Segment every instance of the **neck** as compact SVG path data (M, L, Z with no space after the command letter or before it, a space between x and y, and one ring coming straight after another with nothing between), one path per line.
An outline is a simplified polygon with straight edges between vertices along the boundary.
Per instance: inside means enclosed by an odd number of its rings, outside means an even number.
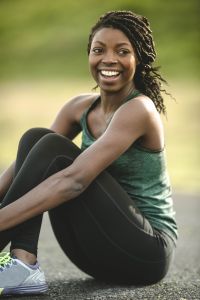
M123 90L116 92L109 93L102 91L101 92L101 105L102 109L105 114L114 112L123 104L125 100L135 89L135 87L131 86L129 89Z

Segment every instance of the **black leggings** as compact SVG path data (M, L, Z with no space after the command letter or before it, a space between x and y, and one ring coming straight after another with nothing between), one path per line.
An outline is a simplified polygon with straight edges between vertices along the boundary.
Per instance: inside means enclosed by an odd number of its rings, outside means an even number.
M148 221L135 206L134 202L110 174L104 170L80 196L49 211L52 227L58 242L63 250L75 265L88 274L98 279L111 282L138 284L148 284L156 282L163 278L167 272L174 252L174 244L170 237L163 232L153 229ZM16 162L15 176L10 188L1 203L1 208L14 201L37 185L49 176L70 165L76 157L80 154L81 150L68 139L43 128L35 128L26 132L20 140ZM0 232L0 251L11 241L11 249L23 249L37 255L37 248L42 219L41 214L11 229Z

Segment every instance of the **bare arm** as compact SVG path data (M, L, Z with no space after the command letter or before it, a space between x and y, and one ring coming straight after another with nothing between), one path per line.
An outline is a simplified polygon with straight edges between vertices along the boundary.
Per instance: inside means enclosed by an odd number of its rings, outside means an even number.
M9 188L11 183L12 183L14 173L15 163L14 161L0 176L0 200L3 199L4 196Z
M149 112L145 105L136 102L126 105L126 104L117 111L105 133L91 146L78 156L76 160L67 168L53 175L26 194L11 204L0 210L0 230L5 230L28 219L74 198L81 194L100 173L103 170L115 160L124 152L125 152L134 141L145 134L149 124ZM133 107L129 105L135 105Z
M58 133L67 137L72 140L76 137L81 130L79 123L81 117L83 112L93 100L95 98L95 94L84 94L79 96L75 97L69 101L61 108L50 128L57 133Z

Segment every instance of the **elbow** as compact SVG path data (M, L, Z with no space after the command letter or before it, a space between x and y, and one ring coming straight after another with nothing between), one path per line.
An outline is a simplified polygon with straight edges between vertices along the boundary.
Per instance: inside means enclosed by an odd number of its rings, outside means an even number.
M75 193L81 194L86 188L86 184L85 186L84 184L81 180L77 178L73 178L72 181L72 189L74 192Z
M87 187L87 186L84 181L84 179L80 176L69 174L65 174L61 181L62 181L61 188L61 192L63 196L66 200L74 198L80 195Z
M74 198L78 196L86 190L90 184L92 182L93 178L90 173L80 169L80 167L77 167L73 164L68 167L60 172L61 176L61 183L62 181L61 188L61 193L65 193L64 194L65 199Z

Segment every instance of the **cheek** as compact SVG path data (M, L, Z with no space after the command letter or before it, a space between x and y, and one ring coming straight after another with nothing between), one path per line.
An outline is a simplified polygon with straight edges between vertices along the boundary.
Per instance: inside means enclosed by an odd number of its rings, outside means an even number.
M96 81L97 77L96 66L96 60L90 55L89 54L88 63L90 72L95 81Z
M137 62L136 57L135 56L131 56L130 61L130 65L133 67L131 68L136 68Z
M89 55L88 61L89 67L92 72L93 69L93 72L96 65L96 61L92 55Z
M126 62L127 70L128 68L129 72L134 74L136 69L137 64L136 60L134 56L132 56L129 61Z

